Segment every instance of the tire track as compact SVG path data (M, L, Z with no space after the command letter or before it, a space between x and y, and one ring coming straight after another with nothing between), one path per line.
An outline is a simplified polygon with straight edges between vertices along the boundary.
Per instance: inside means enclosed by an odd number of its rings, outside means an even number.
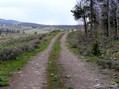
M108 76L103 75L96 70L91 70L89 65L85 62L81 60L83 59L80 59L71 53L67 47L66 47L65 43L67 35L66 33L62 38L61 41L61 49L62 47L60 58L58 62L61 65L60 70L61 75L64 83L66 87L73 87L70 89L74 88L72 89L118 89L116 88L105 88L102 86L108 86L109 82L110 77L109 79ZM100 88L101 87L103 88Z
M48 61L49 54L52 47L55 41L59 35L58 35L54 37L49 44L48 48L42 52L41 52L37 55L31 58L30 59L28 63L22 70L17 72L13 74L13 77L11 77L9 83L10 81L10 86L2 88L0 88L1 89L46 89L45 87L47 84L47 77L46 72Z

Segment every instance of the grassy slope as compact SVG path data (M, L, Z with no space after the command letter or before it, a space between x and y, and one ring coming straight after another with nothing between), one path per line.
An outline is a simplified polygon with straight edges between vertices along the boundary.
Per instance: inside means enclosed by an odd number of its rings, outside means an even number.
M71 40L72 39L76 41L74 42L76 44L79 42L77 41L78 38L76 37L77 36L77 33L76 32L73 32L68 34L68 37L67 38L68 40L66 41L66 44L67 46L70 49L71 52L73 52L76 55L80 57L82 56L85 57L86 60L87 62L97 62L97 61L101 61L102 59L100 58L100 56L94 56L94 55L84 55L83 53L85 53L86 50L83 49L83 50L81 49L82 52L80 52L79 48L73 45L73 43L70 42ZM86 48L87 47L88 48L88 46L85 45L85 44L83 44L82 49L84 47ZM72 37L69 37L72 34L73 36ZM82 45L82 43L79 44ZM82 52L84 52L82 53ZM90 46L90 45L89 46Z
M57 38L56 42L55 42L53 47L50 53L49 57L48 70L47 74L48 78L48 89L63 89L63 84L62 84L59 76L58 75L58 66L56 62L56 61L58 58L60 54L61 47L60 46L60 40L63 34L62 34Z
M46 48L47 48L48 45L50 41L54 36L56 33L53 33L51 34L47 36L46 36L45 40L42 40L44 41L40 44L40 48L37 49L31 52L26 52L17 57L17 59L16 60L6 61L1 63L0 66L0 86L4 86L9 85L8 81L6 79L10 76L12 75L12 71L17 70L19 70L23 65L27 63L27 59L31 57L32 56L33 56L42 51Z
M48 33L50 31L46 31L41 29L34 29L32 30L26 30L25 33L28 34L35 34L33 33L37 32L37 34L41 34Z

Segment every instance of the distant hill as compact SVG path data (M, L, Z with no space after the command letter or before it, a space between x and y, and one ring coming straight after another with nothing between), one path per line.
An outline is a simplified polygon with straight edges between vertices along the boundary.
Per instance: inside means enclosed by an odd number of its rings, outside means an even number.
M0 24L20 24L21 22L14 20L10 20L0 19Z
M20 30L26 30L37 29L50 30L64 29L78 29L79 26L77 25L46 25L34 23L26 22L22 22L14 20L10 20L0 19L0 30L2 28L7 29Z

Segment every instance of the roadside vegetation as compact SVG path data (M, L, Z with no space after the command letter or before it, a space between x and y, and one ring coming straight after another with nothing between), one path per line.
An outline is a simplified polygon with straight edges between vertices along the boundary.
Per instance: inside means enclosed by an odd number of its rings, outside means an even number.
M84 30L76 32L73 32L68 35L68 44L71 49L73 49L74 52L84 56L86 57L87 61L90 61L95 62L103 68L113 69L114 70L119 71L119 44L119 31L118 33L119 27L119 18L118 20L119 14L116 12L119 12L119 8L118 7L119 3L118 0L82 0L78 0L73 10L71 10L76 21L77 20L83 19L84 25Z
M61 47L60 46L60 40L63 35L64 34L60 34L53 46L49 56L49 59L47 72L48 82L48 89L63 89L63 85L61 81L61 77L60 79L58 68L57 61L60 54Z
M27 59L31 57L32 56L33 56L42 51L46 48L47 48L48 45L50 41L58 32L50 32L52 33L45 34L34 36L20 38L11 40L12 41L8 41L0 44L1 49L0 50L0 86L5 86L9 85L8 80L7 82L8 77L10 77L11 76L13 71L18 70L25 64L26 64L28 60Z
M7 35L5 34L1 34L0 37L0 42L2 42L13 39L16 39L20 37L24 37L31 36L29 34L17 33L8 33Z
M117 39L116 41L109 38L104 37L102 40L102 36L100 40L98 40L99 44L98 45L94 42L97 40L93 40L93 39L89 37L90 38L85 37L85 35L83 35L81 31L79 32L75 32L69 33L67 40L67 44L70 49L75 53L79 55L83 55L89 63L90 62L94 62L101 66L103 68L113 69L117 71L119 71L119 50L118 52L119 44L118 46L119 42Z
M28 34L40 34L49 33L51 31L39 29L33 29L31 30L26 30L25 33Z

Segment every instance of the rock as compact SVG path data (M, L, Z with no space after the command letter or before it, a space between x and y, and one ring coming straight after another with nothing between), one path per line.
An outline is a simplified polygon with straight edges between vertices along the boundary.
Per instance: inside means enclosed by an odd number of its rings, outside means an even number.
M114 82L111 82L110 86L109 84L110 89L119 89L119 85Z
M39 63L36 63L36 66L39 66Z
M19 71L18 74L21 74L22 72L23 71Z
M100 84L96 84L98 85L93 85L96 87L100 86Z
M102 84L98 84L93 86L97 89L105 89L105 87L103 86L100 85Z
M115 82L111 82L110 85L115 85L116 83Z
M55 74L51 73L51 77L52 76Z
M118 74L114 73L113 76L116 76Z
M71 76L70 75L66 75L65 78L71 78Z
M46 83L48 82L43 82L44 85L48 84Z

